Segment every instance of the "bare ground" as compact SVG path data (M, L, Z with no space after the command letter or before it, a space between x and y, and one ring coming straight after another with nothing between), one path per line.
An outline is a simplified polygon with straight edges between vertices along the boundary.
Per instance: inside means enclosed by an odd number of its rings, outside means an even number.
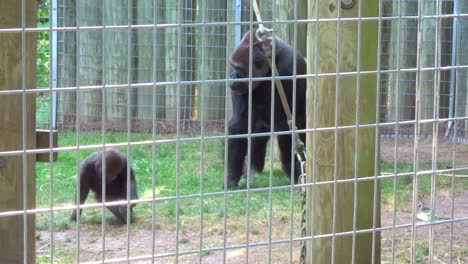
M298 263L300 248L299 243L287 243L291 236L299 237L298 224L294 224L292 233L289 219L273 218L271 237L269 239L268 220L250 219L248 231L244 216L226 219L225 223L216 216L206 213L203 219L203 228L200 223L200 217L189 217L181 215L179 222L179 232L176 232L175 223L167 218L156 218L156 228L152 230L151 217L139 218L136 224L131 226L127 238L127 227L107 223L105 233L105 256L107 260L115 259L115 263L126 263L127 250L131 257L143 257L130 263L152 263L150 259L143 259L155 254L159 257L154 263L176 263L175 252L185 252L176 258L179 263L199 263L200 258L205 263L269 263L291 263ZM410 258L413 226L417 226L415 230L418 263L426 263L431 253L435 263L468 263L468 220L463 220L468 218L468 188L457 187L453 193L450 187L443 187L438 189L433 199L428 195L419 198L417 203L422 205L422 210L428 210L433 201L439 224L427 225L422 221L412 222L412 198L400 204L382 204L382 226L389 229L382 232L382 263L389 263L394 258L396 263L407 263ZM103 246L101 224L82 223L80 233L80 262L93 261L101 262ZM76 225L70 228L54 232L54 252L57 263L68 263L76 261L77 237ZM453 144L441 140L438 145L437 162L446 162L448 167L468 166L468 145L456 145L455 153ZM413 162L413 139L398 139L397 157L398 161ZM383 160L393 161L395 157L395 139L383 138L381 146L381 156ZM40 231L37 243L38 256L50 253L49 231ZM420 143L419 161L428 161L432 159L432 141L426 140ZM199 246L218 250L207 252L199 252ZM261 242L246 249L244 244L247 240L251 243ZM268 246L267 242L272 240L285 242ZM447 219L461 219L464 221L449 221ZM468 181L464 177L456 181ZM224 235L224 223L228 234ZM228 247L223 251L224 241ZM126 245L129 237L130 245Z

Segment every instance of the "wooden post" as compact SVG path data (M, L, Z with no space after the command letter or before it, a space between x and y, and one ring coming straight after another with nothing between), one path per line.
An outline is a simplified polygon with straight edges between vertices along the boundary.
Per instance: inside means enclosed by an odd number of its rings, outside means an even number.
M21 90L23 85L28 89L34 89L36 84L36 53L37 33L26 32L26 51L22 54L22 32L0 33L0 90ZM21 100L23 96L19 94L0 95L0 130L2 135L0 139L0 151L23 150L23 131L26 131L26 149L35 149L35 94L28 94L25 101ZM26 191L27 209L35 208L35 155L28 155L24 165L22 155L0 157L0 212L23 210L24 192ZM0 217L0 263L35 263L35 216L32 214L27 217L27 223L25 227L23 215L4 217ZM37 0L26 0L26 25L22 25L22 1L14 0L1 0L0 5L0 28L4 29L13 28L34 28L37 24ZM23 127L23 104L27 105L25 109L26 127ZM26 240L27 251L25 253L24 228L28 228ZM22 71L22 58L26 58L26 72ZM23 178L25 174L27 178L27 190L23 189ZM22 74L26 74L26 83L22 84ZM22 170L25 164L26 171Z
M265 26L269 28L274 28L276 34L296 48L302 55L306 55L306 44L307 28L305 23L299 23L295 24L289 23L279 24L272 25L269 21L279 21L299 19L307 19L307 0L263 0L259 2L261 6L262 19L266 22ZM294 34L295 26L297 31L296 39L295 41ZM273 19L273 7L275 10L275 18ZM296 17L294 16L296 11Z
M455 101L457 101L455 111L455 117L464 117L468 116L468 92L465 87L468 87L468 74L466 69L462 70L456 70L455 87ZM468 32L468 19L465 17L461 18L457 18L457 29L458 33L457 38L456 63L457 66L466 65L468 64L468 52L466 52L466 42L467 38L465 32ZM463 121L459 121L454 124L458 126L456 131L457 131L455 136L458 138L462 138L466 137L466 132L465 132L468 128L468 120ZM468 1L457 1L458 6L456 6L458 14L465 13L468 8Z
M79 69L78 84L81 86L102 85L103 81L102 78L102 32L97 30L80 30L78 37L79 58L77 58ZM77 95L80 97L79 103L77 110L80 116L80 125L95 128L96 122L102 119L102 92L99 90L91 91L79 91ZM79 3L78 26L98 26L102 25L102 14L101 1L85 0L78 0Z
M415 72L400 72L398 73L392 73L387 91L388 97L387 121L393 122L397 120L401 121L414 119L415 91L415 84L416 76ZM391 38L392 44L390 47L390 67L393 69L401 68L400 69L416 68L417 19L405 19L403 18L398 20L392 20L392 27ZM400 5L396 2L393 3L393 15L398 16L399 9L402 16L417 15L418 1L400 1ZM397 114L397 107L398 109L398 117ZM398 92L396 88L398 85Z
M201 31L199 35L201 38L201 42L205 47L204 58L200 58L204 61L202 72L205 80L217 80L224 79L226 75L226 26L207 26L205 29L205 37L201 36ZM204 121L221 120L225 117L225 82L210 84L201 84L199 90L199 100L198 104L199 114L199 119ZM205 13L205 21L209 23L226 21L227 7L227 0L205 0L201 6L204 10L199 11ZM200 22L203 16L200 14L198 18Z
M181 45L178 38L178 31L182 29L174 27L170 28L165 28L164 31L165 38L164 42L166 67L165 74L165 80L169 82L177 82L178 46ZM176 85L167 85L165 91L166 98L165 101L165 116L166 120L175 122L177 115L178 99L176 95L177 87ZM165 16L164 23L178 23L178 11L180 7L178 6L180 1L163 0L161 8L164 8Z
M180 81L192 81L196 79L196 66L197 62L196 45L196 32L194 27L184 27L179 29L177 29L182 31L180 42L181 48L180 59ZM191 120L192 118L196 85L190 84L180 86L180 92L178 100L179 116L182 127L184 123ZM197 0L193 0L191 1L183 1L182 6L178 6L183 9L179 14L181 23L188 23L188 24L196 22L197 10Z
M72 31L59 31L57 44L61 52L57 59L58 78L57 81L58 87L75 87L77 83L76 80L76 32ZM75 128L76 112L76 91L68 91L66 92L58 92L58 101L57 105L58 109L57 118L57 127L66 128ZM58 0L58 7L59 27L72 27L76 26L76 0Z
M156 29L155 37L152 29L138 29L136 36L137 47L136 78L139 83L152 82L161 82L165 81L165 43L164 29ZM153 111L156 111L156 118L160 119L164 118L165 106L165 87L157 86L159 87L142 87L137 90L137 110L138 120L143 123L144 128L151 128L153 115ZM164 1L160 0L140 0L136 2L136 20L138 24L143 24L164 23L165 17ZM156 99L153 106L153 93L155 93ZM156 8L156 22L154 16L154 8ZM156 80L153 76L153 71L156 71ZM156 59L155 69L152 68Z
M105 61L103 65L103 82L107 85L125 85L132 82L132 76L128 77L128 70L132 70L133 60L129 60L130 53L128 45L128 41L132 34L126 29L118 30L108 30L104 32L104 36L103 43L100 43L104 48L103 52ZM108 124L107 127L113 129L126 130L128 118L132 118L135 102L134 90L130 90L130 97L129 99L128 87L123 88L106 88L103 92L106 102L106 115ZM128 25L129 21L129 13L132 14L132 11L128 9L128 0L105 0L105 9L103 12L105 25L109 26L122 25ZM128 104L131 103L130 114L128 111Z
M380 191L378 182L373 180L369 181L338 183L332 181L360 177L371 177L380 171L375 166L379 161L379 150L376 144L376 128L365 128L353 128L307 133L307 182L312 183L331 181L333 183L310 186L307 193L307 234L314 236L356 231L380 226ZM315 83L313 78L308 78L307 111L307 128L316 128L352 125L356 125L357 98L356 75L339 76L339 95L336 99L336 76L319 77ZM342 235L334 237L316 238L307 241L306 263L351 263L354 248L355 263L372 263L373 256L376 263L380 263L380 232L367 232L362 234L356 234L354 246L352 234ZM357 53L358 41L361 42L360 71L376 71L377 65L378 21L361 22L362 39L358 39L358 21L349 21L340 23L339 72L351 72L357 70ZM309 23L307 63L309 74L322 73L333 73L337 71L337 21L321 21L317 33L314 22ZM376 122L377 79L375 74L360 75L360 90L358 100L358 111L359 124L371 124ZM339 11L342 17L358 17L358 4L349 10L338 9L338 1L318 1L318 18L337 18ZM363 17L378 17L378 1L361 0ZM309 19L315 19L316 0L309 0ZM335 106L338 112L338 124L335 124ZM314 52L317 37L318 55ZM355 156L359 156L355 167ZM316 58L317 68L313 67Z
M435 67L435 59L437 55L440 63L441 54L437 54L436 45L437 40L436 37L436 29L437 27L436 18L427 18L422 21L423 25L422 36L421 63L421 67ZM435 118L434 113L434 85L436 81L436 75L438 71L434 70L422 71L420 80L422 92L421 101L421 119L430 119ZM423 15L440 15L442 14L437 14L436 1L425 1ZM427 124L420 124L421 133L423 136L432 135L433 123ZM439 45L443 43L438 43Z

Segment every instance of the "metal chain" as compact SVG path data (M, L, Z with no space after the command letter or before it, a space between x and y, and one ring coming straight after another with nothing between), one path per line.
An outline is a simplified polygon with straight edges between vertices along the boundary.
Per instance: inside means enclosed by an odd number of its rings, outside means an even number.
M301 218L300 229L302 238L306 237L306 186L305 188L306 180L306 157L305 148L302 148L300 151L296 149L296 155L300 163L301 172L300 176L300 181L301 187L300 191L301 199ZM300 264L305 264L306 252L306 242L303 238L301 241Z

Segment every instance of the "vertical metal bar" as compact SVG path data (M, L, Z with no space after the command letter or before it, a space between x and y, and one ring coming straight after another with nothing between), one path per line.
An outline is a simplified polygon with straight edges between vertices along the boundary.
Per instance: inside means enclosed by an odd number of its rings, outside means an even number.
M376 228L377 222L380 222L380 219L377 219L377 208L381 209L378 205L378 201L380 204L380 186L379 181L377 178L380 173L380 146L380 133L379 129L380 117L380 95L379 95L381 88L381 58L380 54L382 54L381 40L382 38L382 18L383 6L382 1L379 1L378 25L377 48L377 73L376 84L377 88L376 95L376 111L375 120L376 126L375 131L374 154L374 175L373 188L374 186L373 195L373 209L372 242L372 253L371 260L373 264L375 263L376 255L381 253L376 251L376 246L378 242L379 244L379 250L381 243L377 241L376 235L377 233Z
M176 107L176 167L176 184L175 189L176 195L176 236L175 263L178 263L179 257L179 243L178 243L180 235L179 236L180 214L180 150L180 115L181 111L180 106L180 100L177 100ZM182 40L183 24L182 26L183 15L183 11L184 3L181 1L191 1L189 0L179 0L178 14L179 14L177 23L178 31L177 61L176 80L177 83L176 88L176 94L177 98L180 98L181 92L181 68Z
M431 212L430 221L435 220L435 216L436 206L435 201L437 193L437 174L436 172L438 167L437 163L438 149L439 123L440 94L440 70L436 69L434 72L433 84L434 88L434 104L433 117L435 121L433 123L432 155L432 162L431 185ZM440 48L441 40L441 27L440 16L442 13L442 5L440 0L436 0L436 17L435 42L435 46L434 67L439 69L440 65L441 47ZM429 262L433 264L434 256L434 250L435 230L434 225L431 224L429 227Z
M101 131L101 142L102 146L101 159L104 161L105 159L106 143L106 138L107 108L107 104L106 100L107 96L107 81L107 74L106 63L107 49L103 48L101 56L102 56L101 69L102 75L102 79L101 81L102 85L101 108L102 106ZM101 189L102 187L101 221L102 248L102 261L105 262L106 229L105 225L106 213L106 184L105 184L107 176L106 162L102 162L101 163L103 175L102 176L103 179ZM106 4L107 0L102 0L101 8L101 12L102 16L101 19L102 29L101 34L103 47L106 47L107 43L107 26L106 15L107 17L106 9L107 5ZM114 87L109 89L115 89Z
M81 214L80 201L81 197L80 192L80 176L81 172L80 161L80 130L81 114L79 108L81 102L80 85L79 78L80 80L80 67L81 63L80 50L78 46L80 42L80 1L75 1L76 23L76 40L77 46L75 50L76 62L75 72L76 78L75 84L76 86L76 148L77 146L76 155L76 165L77 169L76 186L76 205L77 215L76 219L77 227L76 235L77 239L77 246L76 263L80 263L80 231L81 233L80 218Z
M359 136L360 114L360 77L361 65L362 31L362 1L358 1L358 12L357 47L357 52L356 73L357 71L356 80L356 93L355 106L356 110L355 115L355 142L354 150L355 148L354 157L354 177L353 210L353 222L352 247L352 251L351 260L352 264L355 264L356 258L356 239L357 221L358 199L358 195L359 161ZM377 56L381 56L378 53ZM378 105L375 107L378 108Z
M291 150L290 148L291 166L290 173L291 177L290 192L290 227L289 260L290 263L293 263L294 230L295 232L294 225L295 219L294 214L295 210L294 204L295 184L298 184L295 182L296 154L296 137L298 136L296 133L296 102L297 80L297 1L294 1L293 14L293 37L291 45L293 46L293 65L292 74L293 77L292 82L292 101L290 110L292 114L291 120L289 120L291 125L289 129L291 137ZM273 21L277 20L273 15ZM273 23L272 28L276 28ZM276 67L276 63L272 64ZM301 221L301 217L299 221Z
M341 1L338 1L337 16L337 21L336 44L336 65L335 100L334 133L334 153L333 176L333 205L332 228L332 245L331 260L333 264L335 262L336 248L336 224L337 204L338 166L338 141L339 113L340 83L341 45Z
M228 198L227 191L228 191L227 187L228 181L227 182L228 168L228 154L229 134L228 128L229 124L228 122L228 118L224 118L224 176L223 180L224 184L223 189L223 234L223 263L226 263L226 259L227 227L228 208L227 203L228 203L227 196ZM229 103L226 96L230 93L229 88L229 82L230 78L229 69L229 45L226 45L226 51L225 78L225 93L226 95L224 99L224 112L228 113L229 106L228 108ZM228 1L227 8L227 21L226 32L230 32L231 20L230 13L231 15L231 11L230 6ZM242 7L237 6L237 1L241 0L236 0L236 2L233 2L234 6L234 22L238 22L240 18L237 15L238 11L240 13L237 9ZM240 25L234 25L234 30L240 29ZM236 40L234 40L234 47L236 44Z
M395 260L396 234L397 199L396 198L397 188L398 180L397 182L398 168L398 150L399 146L398 144L399 122L399 97L400 75L400 55L400 46L401 25L402 19L401 8L402 0L398 0L397 20L392 20L392 26L393 28L393 23L397 22L397 34L396 43L391 43L396 46L396 65L391 66L396 68L396 82L396 87L394 87L395 103L395 119L394 154L394 162L393 171L394 175L393 180L393 203L392 226L392 244L391 248L392 262L393 264ZM381 38L379 36L379 41ZM394 16L394 14L391 15Z
M130 202L131 197L130 193L131 181L131 153L130 151L131 133L132 124L131 119L131 92L130 85L132 81L131 75L132 57L132 51L131 47L132 43L132 33L131 29L132 21L132 0L127 0L127 65L127 125L127 144L126 151L127 155L126 188L127 186L126 195L127 201L126 206L127 208L126 213L127 215L125 216L127 220L126 231L127 235L126 256L127 263L130 263L129 259L130 257L130 232L131 220L130 215L131 211Z
M272 218L273 212L273 203L272 201L273 197L273 193L272 189L273 185L273 173L274 151L273 139L274 133L274 123L275 117L274 119L275 111L275 92L276 92L274 79L276 71L272 70L272 77L270 83L270 90L271 94L270 103L271 104L270 109L270 155L269 192L269 215L268 238L269 243L268 248L268 263L271 263L272 259L272 249L271 245L272 237L272 228L273 222ZM271 66L276 65L276 58L275 54L276 44L276 38L275 31L273 31L273 40L271 43L272 47L272 51ZM272 6L273 12L272 19L274 22L275 14L275 3Z
M449 118L448 127L445 136L448 137L450 133L450 129L451 129L455 122L449 119L454 117L456 109L455 106L455 98L456 76L457 71L454 67L450 71L450 79L449 102L449 107L448 116ZM456 53L457 48L458 30L457 31L458 17L459 12L458 7L458 0L453 0L453 14L455 15L452 19L452 28L451 61L451 67L456 66L457 62L457 51Z
M152 190L151 211L151 228L152 232L151 243L151 263L154 264L155 262L155 246L156 226L155 224L156 220L156 216L155 212L156 208L156 204L155 200L156 196L156 175L155 171L156 157L156 138L157 124L156 120L157 116L157 97L156 92L158 88L155 84L158 82L157 67L159 60L157 50L162 47L157 46L159 42L157 25L158 23L158 5L159 1L155 0L153 3L153 22L152 35L153 43L152 54L153 58L152 65L152 79L154 83L152 88L152 137L151 154L152 152L151 161L151 186Z
M451 39L456 43L452 43L452 56L455 56L455 58L452 57L452 67L455 67L460 61L460 56L463 44L459 41L459 37L462 32L459 31L461 27L458 27L459 20L459 16L461 9L460 3L456 0L453 1L454 24L456 27L453 28L453 33L456 37ZM449 239L450 246L449 253L450 259L450 263L452 263L453 255L453 249L455 236L454 231L455 208L456 203L455 196L455 185L456 183L455 170L452 170L451 181L451 197L450 226L450 241ZM456 155L457 151L457 147L456 140L458 132L458 128L457 123L453 121L452 151L452 168L455 169L457 168ZM460 103L459 100L453 99L453 117L458 117L457 112L458 107ZM456 82L456 76L459 72L454 73L455 78L450 81L454 83L453 90L453 94L456 94L458 86Z
M308 88L312 88L315 90L309 92L313 94L313 120L312 147L312 168L307 170L307 182L313 183L309 191L311 197L310 202L313 205L306 208L311 208L315 205L316 197L316 184L317 166L316 162L317 160L314 154L317 150L317 143L318 107L318 103L317 99L318 95L318 75L319 71L318 67L319 41L319 37L314 37L314 47L313 54L314 58L313 75L313 86ZM314 32L316 36L320 36L319 2L320 1L316 0L314 8L315 12L314 14L315 18L315 28ZM311 217L309 226L310 226L311 245L310 247L313 251L315 239L314 237L315 213L313 209L311 213L310 212ZM314 264L314 259L310 251L307 257L310 261L311 264ZM311 56L308 53L307 56ZM309 45L312 43L308 43Z
M207 86L205 78L206 54L206 16L207 8L209 8L206 4L205 0L201 0L201 4L198 5L201 10L202 21L201 32L201 88L202 90L200 100L200 121L201 125L200 146L200 218L199 259L200 264L203 262L203 246L204 212L204 171L205 151L204 147L205 141L204 137L205 135L205 112L202 108L204 107L205 99L205 93L202 91L206 90Z
M26 0L21 0L21 29L22 27L21 36L21 85L22 91L21 95L22 103L21 108L22 106L22 168L23 210L23 259L24 263L28 263L28 221L27 217L28 201L28 175L27 168L28 170L27 149L27 106L26 108L27 100L26 92L27 86L27 66L26 27Z
M275 83L272 77L270 88L271 93L270 104L271 102L270 111L271 112L270 119L270 155L269 178L269 188L268 193L269 204L268 235L268 263L272 263L272 247L271 243L272 239L273 213L273 201L272 203L273 195L273 175L274 151L273 141L274 133L274 116L275 110L274 112L275 106ZM274 65L274 57L273 55L272 60L272 65ZM275 71L272 71L273 75Z
M417 67L416 76L416 85L415 108L415 117L414 140L414 148L413 152L414 156L413 162L414 170L413 179L412 210L412 214L411 255L411 263L416 263L417 239L417 224L416 226L417 219L418 199L418 195L419 181L417 173L419 169L419 150L420 132L421 110L421 96L422 91L421 86L421 54L423 39L422 28L423 20L424 1L418 1L418 17L417 40L417 50L416 69Z
M49 65L51 65L51 69L49 72L49 105L53 107L49 107L49 166L50 178L49 182L50 186L49 192L50 206L50 220L49 224L50 236L50 263L54 263L54 209L53 211L54 203L54 186L53 155L53 129L55 128L56 106L56 93L52 89L57 87L57 31L53 31L52 28L57 28L57 0L51 0L49 6L50 10L49 15L49 50L50 54L49 59Z
M234 21L237 22L241 22L242 18L241 19L242 9L242 0L235 0L234 3ZM238 44L236 43L241 39L242 35L241 29L241 25L240 24L234 26L234 46Z
M58 33L56 30L52 30L52 28L57 28L58 23L57 12L57 0L50 0L50 22L51 20L49 31L49 45L50 57L49 61L50 69L50 75L51 91L49 92L51 96L51 116L49 119L51 128L56 129L57 121L56 122L57 112L57 92L53 91L53 88L57 88L58 84L57 76L58 70L58 56L57 58L58 50L58 45L57 37ZM52 139L52 137L49 138Z
M227 187L228 183L227 177L228 173L228 154L229 134L228 127L229 125L227 116L224 121L224 170L223 203L223 263L226 263L227 259L226 249L227 243L227 222L228 214L227 212L228 208L227 203L228 205L228 191ZM238 30L240 36L240 25L236 25L235 23L233 27L230 19L234 19L234 23L240 22L241 16L240 18L241 9L240 0L236 0L233 6L227 4L227 25L226 32L230 32L230 28L234 28L234 31ZM227 102L228 95L230 92L230 74L229 55L231 51L228 44L226 47L225 81L225 113L228 113L229 107L228 108L229 102ZM238 40L237 40L235 36L234 42L234 46L236 46ZM233 18L231 17L231 13L233 10L235 14Z
M252 67L249 67L248 76L249 77L248 84L248 118L247 141L247 163L246 174L247 178L246 197L246 243L245 253L246 251L245 259L246 263L249 263L249 253L250 231L250 207L251 195L250 191L251 173L251 160L252 130L252 103L253 95L252 97L253 87L253 83L252 78L253 76ZM254 9L250 8L249 17L249 31L252 37L249 38L249 55L248 64L253 66L253 39L255 35L253 31L253 10Z

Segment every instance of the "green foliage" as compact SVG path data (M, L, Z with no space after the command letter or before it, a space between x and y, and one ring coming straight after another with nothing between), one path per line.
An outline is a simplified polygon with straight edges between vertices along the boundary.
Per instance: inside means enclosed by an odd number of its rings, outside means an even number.
M49 87L50 60L50 55L49 32L38 32L36 67L37 86L42 88ZM37 127L45 128L44 124L49 124L49 96L47 95L40 94L37 98L36 102L37 106L36 113L36 121ZM49 28L49 0L45 0L43 5L39 6L38 11L38 28Z
M42 3L38 8L38 15L39 21L43 21L46 20L48 21L50 13L50 0L45 0L40 2L42 2Z
M49 37L49 32L39 32L38 36L37 49L37 83L38 87L49 87L49 73L50 67L49 56L50 52ZM49 28L50 24L49 23L50 4L49 0L45 0L43 5L38 8L38 28Z
M36 121L37 127L43 128L47 128L47 126L42 125L45 124L49 124L49 115L50 97L47 95L39 95L36 99Z

